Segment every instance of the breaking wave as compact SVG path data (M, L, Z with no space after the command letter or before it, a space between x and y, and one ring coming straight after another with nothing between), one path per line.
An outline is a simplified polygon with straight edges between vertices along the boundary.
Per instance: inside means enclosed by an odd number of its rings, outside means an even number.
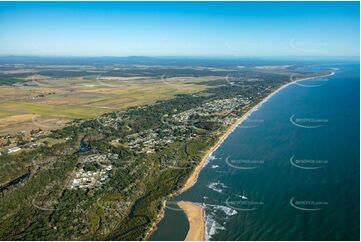
M223 193L223 191L228 187L225 184L218 181L219 182L213 182L207 185L207 187L214 191L219 193Z
M210 240L213 236L221 230L225 230L226 229L224 225L225 225L230 216L236 215L237 211L233 209L226 206L218 205L216 205L204 204L205 210L205 239L206 241Z

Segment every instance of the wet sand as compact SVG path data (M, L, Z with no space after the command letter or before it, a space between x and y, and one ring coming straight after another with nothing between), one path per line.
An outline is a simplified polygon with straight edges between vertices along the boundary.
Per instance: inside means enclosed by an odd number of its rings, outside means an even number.
M306 80L323 77L331 76L335 74L334 72L330 72L332 73L326 75L313 77L309 77L295 80L291 77L291 82L288 82L272 92L261 101L235 121L231 126L227 128L224 134L220 136L216 144L210 148L207 152L203 157L201 161L196 167L181 189L180 188L179 194L184 192L190 188L196 183L198 176L199 173L206 163L209 157L223 142L234 130L234 129L244 121L255 111L266 102L274 95L286 87L295 83Z
M176 204L181 208L182 208L186 215L189 223L190 228L189 228L185 241L204 241L205 239L205 227L204 214L204 210L202 207L191 202L190 202L181 201Z
M229 127L226 130L223 135L221 135L215 145L210 148L203 157L201 161L195 168L192 173L183 186L179 191L169 196L172 197L177 194L181 194L190 188L197 182L198 176L203 167L206 165L207 161L212 154L223 142L235 129L239 125L251 115L255 111L266 102L274 95L280 91L288 86L298 82L315 78L325 77L334 75L336 73L332 71L330 74L293 80L293 77L290 78L291 81L281 86L275 90L267 96L261 101L244 114L238 119ZM188 219L190 228L189 229L187 236L185 240L189 239L191 229L193 232L199 227L203 227L203 241L205 236L205 228L204 213L203 208L193 203L181 201L178 204L184 211ZM154 230L159 221L163 218L164 214L164 206L163 206L156 222L152 226L146 237L147 239ZM188 208L191 208L192 206L195 211L194 206L203 211L196 213L194 212L190 213L190 212L187 213ZM198 219L192 219L197 213ZM191 224L191 219L193 221Z
M198 176L200 172L207 162L207 161L212 154L223 142L234 130L240 124L245 120L255 111L266 102L274 95L286 87L295 83L301 81L312 79L317 77L311 77L293 80L291 76L291 82L288 82L272 92L261 101L235 121L229 128L227 128L224 134L220 136L216 144L209 149L201 161L196 167L181 189L180 188L179 194L184 192L193 186L197 181ZM198 214L199 218L194 222L196 219L188 217L191 216L195 216L195 213L190 214L190 212L188 212L184 209L188 209L187 205L182 207L178 202L178 204L185 212L187 217L190 224L190 228L187 235L186 240L190 236L190 232L195 230L199 227L205 227L204 212ZM199 206L189 202L183 202L182 200L182 204L192 204L192 206L196 206L203 210L204 209ZM334 75L336 73L332 72L329 74L318 77L325 77ZM193 223L190 222L193 219Z

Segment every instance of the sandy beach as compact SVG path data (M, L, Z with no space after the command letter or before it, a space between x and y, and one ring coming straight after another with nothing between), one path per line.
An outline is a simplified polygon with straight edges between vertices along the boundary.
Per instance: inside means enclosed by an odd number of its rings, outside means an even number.
M206 163L209 157L223 142L235 129L238 125L239 125L245 120L255 111L261 106L265 103L274 95L284 88L297 82L311 79L315 78L331 76L335 74L335 72L332 72L329 74L321 76L304 78L295 80L292 80L292 76L291 78L291 82L285 84L280 87L271 93L267 96L260 102L244 114L238 119L228 128L227 129L223 135L221 135L215 145L210 148L204 156L201 161L196 167L184 185L179 192L179 193L183 193L195 184L197 180L199 172L200 172L203 167Z
M197 180L199 172L200 172L203 167L206 163L209 157L222 143L228 136L241 122L247 118L250 113L250 111L249 111L245 114L241 117L242 118L237 119L235 123L234 123L228 128L227 129L223 135L221 135L215 145L210 148L203 157L201 161L196 167L193 171L189 178L188 178L186 182L179 192L180 193L182 193L187 190L195 184Z
M196 167L181 189L180 189L179 193L183 193L194 185L197 181L198 176L200 172L207 162L207 161L212 154L223 142L235 129L239 125L251 115L255 111L261 106L265 103L274 95L286 87L295 83L301 81L312 79L317 77L312 77L305 78L293 80L291 76L291 82L285 84L280 87L265 97L262 101L257 104L238 119L227 129L223 135L221 135L215 145L210 148L204 156L201 161ZM190 223L190 230L194 230L193 225L197 227L204 227L204 212L199 214L203 217L198 219L197 218L198 224ZM335 72L331 72L330 74L319 76L318 77L324 77L331 76L335 74ZM188 216L189 212L185 211L189 221L191 220ZM200 206L190 203L194 206L196 206L203 210ZM182 209L184 208L180 206ZM185 208L189 208L185 206Z
M210 148L203 157L201 161L195 168L181 189L175 193L170 195L170 198L177 194L180 194L186 191L190 188L197 182L198 176L203 167L207 164L207 161L212 154L223 142L235 129L255 111L261 106L265 103L274 95L286 87L298 82L315 78L325 77L334 75L336 72L332 72L326 75L313 77L304 78L295 80L291 77L291 81L281 86L270 94L235 121L231 126L227 128L225 132L219 138L215 145ZM190 226L186 239L187 241L188 235L192 237L194 232L190 235L190 231L195 231L202 226L203 229L203 235L202 239L196 239L199 240L205 240L205 229L204 210L202 207L190 202L181 201L178 204L184 211L188 219ZM164 204L158 217L156 222L152 226L148 232L146 238L147 239L154 230L159 221L163 218L164 214ZM196 210L203 211L201 212L189 212ZM197 215L198 219L192 218Z
M205 226L204 215L204 211L202 207L190 202L181 201L177 203L178 206L183 209L187 217L189 224L190 228L185 239L185 241L204 241L205 239Z

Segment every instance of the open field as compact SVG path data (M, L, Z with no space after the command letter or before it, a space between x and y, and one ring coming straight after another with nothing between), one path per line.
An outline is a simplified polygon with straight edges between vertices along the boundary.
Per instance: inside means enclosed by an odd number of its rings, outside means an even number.
M153 103L159 100L165 100L173 97L177 94L183 94L197 92L205 89L207 86L196 84L205 81L211 80L217 78L212 76L200 77L184 77L180 78L154 77L141 76L136 77L108 76L101 77L97 76L90 76L66 78L54 78L35 75L27 69L31 75L22 79L32 83L25 85L0 86L0 96L2 97L0 101L0 135L22 131L30 132L30 130L40 128L44 130L58 128L62 126L68 121L79 118L91 118L109 112ZM6 73L19 73L15 71Z
M1 135L0 178L0 240L145 240L164 213L164 203L187 187L190 180L202 165L203 155L216 146L224 133L236 120L280 87L290 82L292 77L301 78L324 75L328 73L300 72L274 68L261 70L252 66L240 70L230 64L227 68L223 63L206 67L196 65L170 66L166 60L164 65L80 65L76 66L46 65L0 65L0 69L8 72L0 74L0 121L0 130L4 133L15 132L11 135ZM193 212L189 216L191 228L187 239L204 240L204 229L199 229L202 224L203 212L199 207L192 207ZM17 69L30 70L35 72L13 71ZM191 211L186 207L185 212Z
M51 65L43 64L0 64L0 135L12 134L24 130L26 134L35 129L47 130L60 128L73 119L82 119L91 118L114 111L124 111L128 108L151 104L157 101L170 99L179 94L199 93L199 95L211 95L199 92L208 88L214 87L225 81L232 82L238 79L238 73L255 80L262 81L259 77L265 75L287 75L289 66L279 68L278 66L266 69L261 66L240 67L235 65L227 67L210 67L203 65L181 65L177 66L165 64L140 64L74 65L55 64ZM227 79L229 72L233 74Z

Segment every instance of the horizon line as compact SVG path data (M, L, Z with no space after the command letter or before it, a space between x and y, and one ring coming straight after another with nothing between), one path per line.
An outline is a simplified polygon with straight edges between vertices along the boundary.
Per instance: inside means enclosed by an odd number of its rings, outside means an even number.
M336 58L359 58L360 60L360 55L324 55L320 56L314 55L277 55L279 56L271 55L245 55L243 56L239 55L235 56L231 55L53 55L21 54L0 54L0 58L7 57L24 57L53 58L216 58L214 59L221 58L233 59L242 58L331 58L329 57Z

